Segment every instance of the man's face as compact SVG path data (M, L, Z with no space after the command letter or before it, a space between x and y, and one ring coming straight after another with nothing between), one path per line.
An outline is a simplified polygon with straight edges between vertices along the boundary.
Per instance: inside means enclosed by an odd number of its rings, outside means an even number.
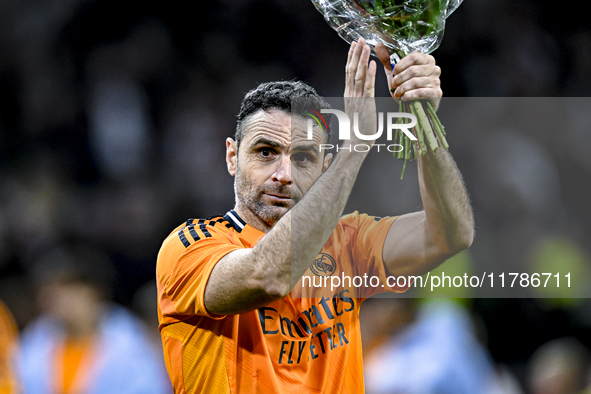
M331 155L324 156L319 148L325 137L320 129L316 128L312 140L307 139L307 120L298 116L293 117L287 112L275 108L268 111L260 111L252 115L243 123L244 134L238 151L235 140L227 139L227 163L230 174L235 176L235 190L239 212L248 223L265 230L271 227L290 209L299 201L330 163Z

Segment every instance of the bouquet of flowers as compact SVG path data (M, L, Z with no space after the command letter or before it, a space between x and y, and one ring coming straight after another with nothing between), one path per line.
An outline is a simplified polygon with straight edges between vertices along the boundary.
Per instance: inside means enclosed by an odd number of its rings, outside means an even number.
M443 36L446 18L458 7L463 0L312 0L313 4L324 16L329 25L347 42L358 41L362 36L375 52L375 44L383 43L391 54L390 58L393 68L397 61L412 52L430 53L439 47ZM399 133L398 142L404 148L394 156L406 160L416 158L418 154L426 154L428 145L431 150L436 151L440 145L446 149L448 145L445 139L445 132L429 100L423 103L419 101L404 102L399 100L400 110L415 115L417 119L417 124L414 129L418 144L413 143L404 133Z

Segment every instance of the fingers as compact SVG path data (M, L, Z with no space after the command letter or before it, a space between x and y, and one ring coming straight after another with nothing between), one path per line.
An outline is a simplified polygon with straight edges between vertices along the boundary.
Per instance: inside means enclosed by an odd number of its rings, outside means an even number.
M401 97L403 100L417 98L438 98L442 96L442 92L440 86L440 79L441 71L440 67L435 64L435 60L432 56L416 52L405 57L398 62L393 71L385 70L388 77L389 86L394 97Z
M346 68L346 78L345 97L362 97L369 94L373 95L375 91L375 82L376 64L372 61L368 66L371 50L362 37L358 42L353 42L349 50Z
M346 78L345 97L350 97L352 92L349 91L354 85L354 81L356 68L353 62L353 57L357 47L357 42L352 42L349 50L347 62L346 67Z
M396 74L396 69L395 67L394 73L393 83L396 87L401 85L412 79L417 78L423 78L424 81L438 79L441 74L441 70L438 66L434 65L412 65L406 69L401 72Z
M355 93L355 97L362 97L364 91L366 79L366 74L368 67L368 63L371 51L369 45L363 45L359 59L354 82L355 82L355 87L354 89Z
M428 76L425 77L421 76L416 76L418 77L413 77L405 81L401 84L397 85L393 93L394 97L416 97L411 95L414 90L420 90L426 93L430 94L430 97L440 97L441 95L440 81L438 77Z
M365 78L364 92L363 95L365 97L375 97L375 82L377 67L376 62L372 60L369 64L369 66L367 69L367 74Z
M416 99L430 99L433 103L437 103L442 95L441 89L417 88L419 89L414 89L405 93L404 95L400 96L404 102L405 101Z
M413 52L400 60L395 66L394 71L395 75L399 74L408 68L414 65L430 65L435 66L435 60L433 56L425 54L418 52Z

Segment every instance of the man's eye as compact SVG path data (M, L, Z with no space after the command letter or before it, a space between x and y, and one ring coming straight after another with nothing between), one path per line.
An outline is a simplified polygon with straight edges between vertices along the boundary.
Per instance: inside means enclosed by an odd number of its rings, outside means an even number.
M294 161L301 164L311 161L311 158L309 154L305 153L297 153L292 157L294 157Z
M272 152L270 148L264 148L260 149L260 154L264 157L270 157L272 153Z

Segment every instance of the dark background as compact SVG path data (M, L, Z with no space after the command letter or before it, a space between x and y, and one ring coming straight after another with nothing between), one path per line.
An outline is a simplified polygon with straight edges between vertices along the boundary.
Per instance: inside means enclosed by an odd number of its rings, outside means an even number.
M71 238L91 242L108 252L119 271L115 301L132 307L136 291L153 280L159 245L172 229L190 217L208 217L233 208L232 179L224 168L224 139L233 134L236 116L243 95L262 81L297 78L314 86L321 95L332 97L342 95L347 45L326 23L310 2L301 0L212 0L205 2L118 2L107 0L5 0L0 3L0 297L10 306L21 328L37 314L27 275L30 264L49 247ZM591 187L590 133L584 105L572 108L580 117L572 131L559 126L538 135L536 129L503 131L504 145L475 128L468 139L456 138L451 150L468 183L476 215L477 235L472 258L495 260L502 266L529 259L539 241L551 237L588 264L591 211L587 205ZM591 30L585 13L553 3L532 0L504 1L466 0L449 19L441 47L433 53L442 69L442 89L447 97L585 97L591 94ZM588 300L476 299L469 306L486 331L486 343L495 361L509 365L519 378L531 353L549 339L570 335L590 346L591 315ZM415 192L401 193L398 207L421 208ZM409 170L401 186L416 187L416 171ZM377 96L388 96L384 75L379 75ZM505 181L504 174L513 174L513 181ZM515 147L508 154L501 146Z

